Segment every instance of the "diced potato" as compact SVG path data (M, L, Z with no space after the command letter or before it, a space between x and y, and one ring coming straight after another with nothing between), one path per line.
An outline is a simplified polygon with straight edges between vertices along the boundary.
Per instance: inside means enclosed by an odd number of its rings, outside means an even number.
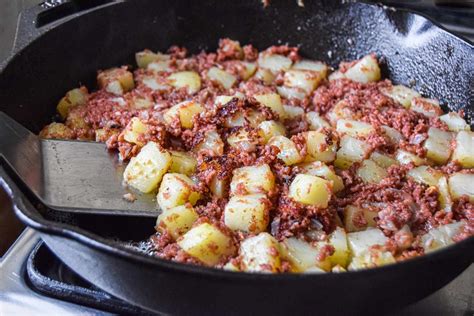
M246 120L252 128L257 128L259 124L265 120L265 118L261 112L262 111L254 110L250 110L247 114L246 119L245 117Z
M412 99L412 100L410 109L414 111L422 114L428 117L434 117L439 116L443 114L443 112L437 100L424 98L420 97L416 97Z
M346 267L349 259L350 254L350 250L349 250L346 231L342 227L337 227L329 236L329 244L334 247L334 252L329 258L329 262L330 260L332 266Z
M224 150L224 144L219 134L214 130L210 130L205 133L205 136L203 141L196 146L195 151L197 152L201 152L205 151L207 153L212 156L220 156L223 154Z
M396 263L396 261L392 254L388 251L384 251L377 249L371 249L358 256L353 257L351 262L348 267L348 270L351 271L381 266L389 264Z
M455 236L458 234L466 223L462 221L452 223L439 226L440 227L430 229L426 234L422 236L422 244L425 252L429 252L445 247L454 243L453 238Z
M316 161L317 162L306 163L299 166L302 173L311 175L323 178L331 182L332 182L332 190L335 194L345 188L341 177L338 176L332 169L322 162Z
M124 94L124 93L133 89L135 85L134 83L133 74L125 68L112 68L107 70L99 72L97 78L99 87L113 94L120 95Z
M316 243L313 245L305 241L292 237L293 238L288 238L283 241L282 245L286 250L293 265L298 272L303 272L311 268L316 267L325 271L330 271L331 267L330 256L326 257L322 260L320 260L321 248L328 244L322 242Z
M279 95L286 99L292 100L290 99L304 100L307 96L305 91L299 88L295 88L286 86L277 86L277 91Z
M87 102L88 98L88 91L86 87L82 86L82 87L70 90L66 94L60 101L57 106L57 110L60 115L62 119L66 119L70 109L71 108L78 105L83 105Z
M150 76L147 76L142 79L143 86L144 85L154 91L166 91L170 89L170 86L167 85L159 82L157 79Z
M316 112L310 112L306 113L306 121L308 122L310 130L316 130L316 131L322 128L330 128L330 124Z
M255 137L250 134L246 129L239 129L238 131L228 136L227 141L227 142L231 147L236 148L242 151L249 152L254 152L256 148L257 143L259 143L259 141L258 137Z
M289 70L285 72L283 80L284 80L284 85L293 88L298 88L302 90L307 94L309 94L318 86L320 82L323 78L318 72L309 71L305 70Z
M289 69L292 65L292 63L291 59L282 55L274 54L269 54L261 53L259 56L257 63L260 68L268 69L274 73L281 71L285 71Z
M268 85L272 83L275 78L275 76L270 70L262 68L258 68L258 69L255 74L255 77L260 80L264 83Z
M302 117L305 113L303 108L298 106L284 105L283 106L288 119L298 119Z
M453 199L457 200L462 196L467 196L472 204L474 201L474 174L460 173L455 173L450 176L448 181L449 185L449 190Z
M156 189L163 176L167 171L171 164L171 155L166 151L160 148L159 144L152 142L148 142L141 150L137 156L132 158L131 159L124 172L124 180L126 184L142 192L147 193Z
M125 141L142 146L144 141L140 139L141 136L146 133L148 129L147 125L142 122L139 118L135 117L129 121L129 122L124 130L123 135Z
M448 160L451 154L451 141L453 137L452 133L444 131L440 129L434 127L430 127L428 131L428 137L425 141L423 146L427 151L427 157L433 161L438 164L445 164Z
M382 129L384 133L388 138L392 144L398 145L404 138L402 134L397 130L388 126L382 126Z
M326 273L328 272L318 267L314 266L312 267L307 269L302 273L307 274L319 274Z
M170 124L177 118L179 118L182 127L190 129L194 126L193 119L195 115L198 115L204 111L202 105L194 101L185 101L175 105L166 111L163 117L166 123Z
M147 68L148 65L153 62L164 61L170 60L170 56L168 55L163 54L159 53L153 53L153 52L149 50L145 50L143 51L135 53L135 57L138 67L143 68Z
M474 168L474 132L468 131L459 131L456 137L456 146L453 153L452 160L457 162L464 168Z
M238 272L240 271L240 267L239 267L236 265L231 261L230 261L224 265L223 268L223 269L227 271Z
M255 272L274 273L279 271L281 267L280 249L280 245L276 239L268 233L262 232L256 236L245 239L241 244L240 251L241 262L244 271L251 272Z
M77 107L71 108L66 120L65 125L70 128L74 130L87 130L90 128L90 124L86 121L84 117L84 113L81 113L81 111L77 111L77 109L80 109L80 106L75 106Z
M95 141L97 142L101 142L105 143L112 135L115 135L120 133L120 130L118 129L109 129L103 128L101 129L96 129L95 132Z
M405 224L393 235L396 241L397 241L397 245L398 251L402 250L406 250L413 246L413 244L415 240L413 233L409 225Z
M214 101L214 106L216 107L220 105L220 106L224 106L225 105L232 100L235 96L222 95L220 96L216 96L215 100Z
M336 129L338 133L346 134L353 137L361 137L366 136L373 132L374 132L374 128L371 125L371 124L359 121L351 120L341 119L337 121Z
M469 126L466 122L458 113L454 112L450 112L441 116L440 115L440 120L447 124L448 127L450 131L456 132L463 131L470 131L470 127Z
M376 163L381 167L386 169L391 166L393 165L397 165L398 164L397 160L394 159L387 155L379 153L380 152L373 152L370 157L370 159Z
M167 78L170 85L176 88L186 88L189 94L193 94L199 91L201 87L201 79L198 73L191 71L183 71L177 72L172 74Z
M333 72L329 75L328 80L331 81L332 81L345 78L345 74L338 70Z
M294 200L301 203L309 205L313 205L322 208L326 208L331 197L332 190L332 186L329 181L319 177L306 174L298 174L294 179L291 184L289 188L289 192L288 196Z
M243 127L246 123L246 121L244 113L240 112L235 113L235 114L227 116L225 121L224 123L225 127L230 128L239 127Z
M269 121L264 121L259 124L258 126L260 135L262 136L266 144L273 136L284 136L286 135L286 131L285 126L281 123L277 121L271 120L267 120Z
M242 231L250 233L259 233L265 231L269 222L269 207L270 203L264 194L252 194L254 195L237 196L233 196L226 205L224 211L224 222L226 226L235 231Z
M151 71L159 73L160 72L172 72L173 68L171 66L171 61L169 60L166 60L162 61L155 61L148 64L146 68Z
M243 99L245 98L245 94L239 91L236 91L233 96L234 97L235 97L239 99Z
M241 62L243 66L243 67L242 71L239 72L240 76L243 80L247 80L254 75L257 69L257 67L256 63L250 62Z
M218 198L223 198L227 196L228 190L228 180L229 179L225 178L222 179L217 176L214 176L211 181L209 185L209 188L213 195Z
M371 55L367 55L361 59L346 71L344 74L345 77L354 81L365 83L372 82L380 80L381 76L381 71L379 67L378 62L375 56Z
M216 82L224 88L229 89L236 83L237 79L235 76L223 70L216 67L211 67L208 72L207 75L210 80Z
M353 232L362 231L369 227L376 227L376 222L374 218L378 216L378 212L369 208L363 208L352 205L347 205L344 210L344 226L347 232Z
M262 193L267 193L273 189L275 185L275 178L268 164L261 164L263 165L242 167L234 170L232 180L230 186L231 194L236 195L240 195ZM243 193L240 191L246 191Z
M202 105L198 103L194 102L188 102L184 104L179 108L179 115L181 123L181 125L185 128L191 128L194 126L193 121L194 116L198 115L204 111L204 109Z
M355 258L362 255L367 251L368 251L370 247L377 245L383 246L389 240L383 233L380 229L374 228L370 228L364 231L354 232L348 233L347 236L350 250Z
M364 160L361 165L356 172L359 177L366 183L376 184L381 182L387 175L387 171L383 168L378 165L373 161L371 160Z
M335 163L334 163L336 167L343 169L347 169L355 162L359 162L363 160L370 150L370 146L364 142L355 138L353 138L345 134L341 139L340 144L340 148L337 152Z
M412 99L416 97L420 97L420 94L414 90L402 85L394 85L394 86L387 88L381 90L382 93L391 98L395 101L399 103L406 108L409 108L411 104Z
M121 96L119 96L111 98L108 100L123 108L126 108L128 104L128 103L125 99L125 98Z
M254 96L257 101L263 105L268 107L279 116L280 120L286 118L286 114L283 107L281 100L280 95L279 95L275 93L270 93L266 94L263 94Z
M284 136L274 136L269 140L267 145L272 146L277 146L280 150L279 154L276 156L280 159L284 161L286 165L290 165L298 163L302 161L304 157L302 157L293 141Z
M427 164L427 160L409 152L404 150L398 149L395 154L395 159L401 164L405 164L414 163L415 166L419 166L422 165Z
M328 70L328 66L322 62L318 61L308 60L301 60L297 62L292 66L292 69L305 70L316 72L320 74L321 78L321 79L326 78Z
M244 52L241 46L239 41L228 39L223 39L219 40L219 47L218 51L220 51L224 53L225 54L231 55L233 60L238 59L243 59L244 57ZM224 56L224 59L226 59L231 56Z
M75 135L73 130L64 124L63 123L59 123L53 122L46 126L42 129L39 135L41 138L50 139L70 139L74 138Z
M235 252L235 247L233 244L232 239L212 224L207 223L203 223L194 227L182 236L177 242L180 247L189 255L209 266L215 265L227 257L232 256Z
M163 177L157 196L157 202L159 207L164 211L165 211L177 206L184 205L187 203L194 205L197 201L201 197L199 192L198 192L194 183L188 176L182 174L174 173L166 173Z
M197 164L197 160L193 156L186 152L178 151L170 151L171 155L172 161L169 171L173 173L177 173L184 174L189 176L195 172Z
M335 265L337 266L334 266L331 270L332 273L336 273L347 272L347 270L343 267L339 265Z
M353 119L353 115L352 111L348 108L347 102L344 100L342 100L337 103L334 106L327 114L327 118L328 118L332 126L336 126L338 121L338 120L345 119Z
M158 231L165 232L172 236L175 240L185 233L190 230L195 221L198 219L198 214L194 210L192 206L188 205L181 205L167 210L163 212L158 216L156 224Z
M326 134L316 131L309 131L304 133L304 136L306 140L307 154L305 161L317 161L330 162L334 161L336 157L337 147L337 139L330 139Z
M411 178L416 181L416 182L425 184L429 186L437 186L438 184L439 179L441 178L443 174L441 172L434 169L428 166L426 166L422 165L414 168L408 171L407 176Z
M262 115L257 111L250 109L246 113L239 111L233 114L228 115L225 117L224 126L228 128L242 127L248 124L251 127L256 128L263 119Z
M447 212L451 212L452 210L452 206L453 202L449 191L449 187L447 179L445 176L439 178L437 185L439 193L438 199L440 204L440 209L445 211Z

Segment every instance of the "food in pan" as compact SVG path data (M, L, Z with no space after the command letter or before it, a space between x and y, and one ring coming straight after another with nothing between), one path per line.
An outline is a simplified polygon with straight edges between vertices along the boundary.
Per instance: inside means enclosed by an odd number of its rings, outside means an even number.
M57 109L63 123L52 123L41 130L42 137L101 141L119 152L120 159L128 163L124 173L124 183L138 192L156 193L158 216L155 235L150 238L154 255L171 260L238 271L279 273L284 272L320 273L362 269L393 263L424 254L472 236L474 231L474 134L460 112L443 113L438 101L423 97L411 88L382 80L378 59L373 53L351 62L343 62L335 72L327 64L301 57L296 47L274 46L259 53L252 45L241 46L239 42L222 39L216 52L189 56L184 48L172 46L166 54L146 50L136 54L137 69L127 66L99 71L97 91L91 93L84 87L70 90L59 103Z

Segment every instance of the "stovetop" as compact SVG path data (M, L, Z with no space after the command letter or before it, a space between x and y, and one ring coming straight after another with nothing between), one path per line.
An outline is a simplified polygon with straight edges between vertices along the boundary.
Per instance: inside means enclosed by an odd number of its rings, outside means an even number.
M0 192L0 315L79 315L100 315L133 314L148 315L145 311L115 298L82 279L56 258L41 241L37 233L30 229L25 229L17 240L16 237L21 228L2 192ZM471 265L466 271L444 288L424 299L400 311L392 313L392 315L451 315L474 316L474 265ZM465 6L448 7L434 6L431 0L417 0L407 1L400 0L396 1L384 1L389 5L413 9L433 17L445 27L474 42L474 1L444 1L445 3L462 2ZM41 2L37 0L18 0L5 2L0 11L0 60L8 55L14 36L16 21L16 15L20 9ZM15 242L4 256L1 248L6 248L16 238Z

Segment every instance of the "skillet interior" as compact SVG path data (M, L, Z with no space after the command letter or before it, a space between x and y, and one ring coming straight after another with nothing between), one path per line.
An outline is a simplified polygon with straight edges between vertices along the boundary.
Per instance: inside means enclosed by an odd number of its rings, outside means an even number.
M173 44L184 45L194 54L202 49L215 50L219 39L224 36L239 40L243 43L253 43L259 50L278 43L287 43L300 46L303 55L328 62L334 66L343 60L352 60L373 51L386 58L384 74L395 82L412 85L422 93L439 99L453 110L464 108L471 118L474 104L473 77L474 65L472 58L474 47L440 29L424 18L404 11L394 11L361 4L346 4L341 6L337 1L308 1L303 8L286 1L272 1L270 6L264 9L258 0L236 1L212 1L200 2L185 0L172 2L143 0L110 5L73 19L41 36L9 61L5 66L0 77L2 110L36 133L54 116L56 103L67 90L81 83L94 88L97 70L128 63L134 65L134 53L145 48L156 50L165 50Z
M114 4L77 17L47 32L22 50L6 64L0 76L1 109L36 133L54 114L55 103L66 91L80 82L93 87L97 69L133 62L133 53L147 47L154 50L163 50L174 43L184 45L194 52L204 49L215 49L219 38L228 37L254 44L260 49L278 43L300 44L303 55L328 62L335 66L340 61L354 59L371 51L385 57L384 74L397 83L414 84L416 89L432 97L438 98L455 110L463 108L471 115L474 109L472 46L441 30L423 18L406 12L397 12L360 4L340 5L331 1L308 2L303 10L293 2L272 1L271 6L263 10L259 1L200 2L190 1L139 1ZM371 271L332 276L300 276L269 278L265 276L240 277L236 275L224 278L226 282L220 282L222 273L213 271L198 275L192 273L203 270L186 267L173 270L174 265L156 260L141 271L138 266L144 260L131 254L127 265L113 254L118 254L112 242L103 242L111 251L107 256L89 246L97 243L88 239L47 236L52 232L57 235L71 236L70 231L89 232L103 236L139 240L153 232L154 219L97 217L59 213L38 208L34 217L23 208L19 208L22 218L44 232L48 245L74 269L103 288L121 297L152 310L185 312L194 307L208 308L203 310L218 312L233 302L223 294L218 295L219 300L208 306L198 299L205 297L205 293L198 294L179 305L170 305L174 294L190 294L200 286L192 285L204 274L207 278L205 287L210 290L223 287L235 296L248 298L249 306L238 306L241 310L286 312L289 307L308 312L317 304L324 311L337 301L330 299L326 302L313 296L322 294L335 295L339 286L356 291L343 307L369 311L371 306L359 301L371 297L385 300L384 306L377 306L378 310L408 303L440 287L464 269L473 257L458 253L463 249L472 249L472 241L413 262ZM444 265L452 268L436 280L425 283L406 280L409 276L429 280ZM67 226L54 231L56 221L77 225L84 230L71 229ZM387 288L387 284L401 288L399 277L409 287L405 291ZM153 290L152 280L162 285L158 292L160 298L150 294ZM295 294L271 287L291 287ZM177 273L184 271L193 276L186 279ZM141 280L140 288L135 284L132 275ZM251 293L258 295L259 300L251 299ZM432 270L426 266L427 262L432 262ZM236 283L234 287L227 284L229 280ZM318 280L324 280L325 286L318 284ZM309 295L303 291L313 291L314 295ZM457 262L450 261L456 254ZM158 270L169 270L166 275ZM82 239L78 244L74 239ZM390 274L382 274L388 269ZM302 302L310 305L300 306ZM365 290L356 290L365 286Z

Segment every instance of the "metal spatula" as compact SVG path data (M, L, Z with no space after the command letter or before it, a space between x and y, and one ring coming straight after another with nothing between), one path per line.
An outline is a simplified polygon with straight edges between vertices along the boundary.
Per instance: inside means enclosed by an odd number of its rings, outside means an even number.
M137 199L133 202L124 199L124 195L132 191L122 185L122 174L125 166L118 161L116 154L108 152L104 144L93 142L53 140L41 139L5 114L0 111L0 155L2 164L7 164L33 193L47 206L53 209L62 211L104 214L156 216L158 210L153 194L141 194L133 193Z

